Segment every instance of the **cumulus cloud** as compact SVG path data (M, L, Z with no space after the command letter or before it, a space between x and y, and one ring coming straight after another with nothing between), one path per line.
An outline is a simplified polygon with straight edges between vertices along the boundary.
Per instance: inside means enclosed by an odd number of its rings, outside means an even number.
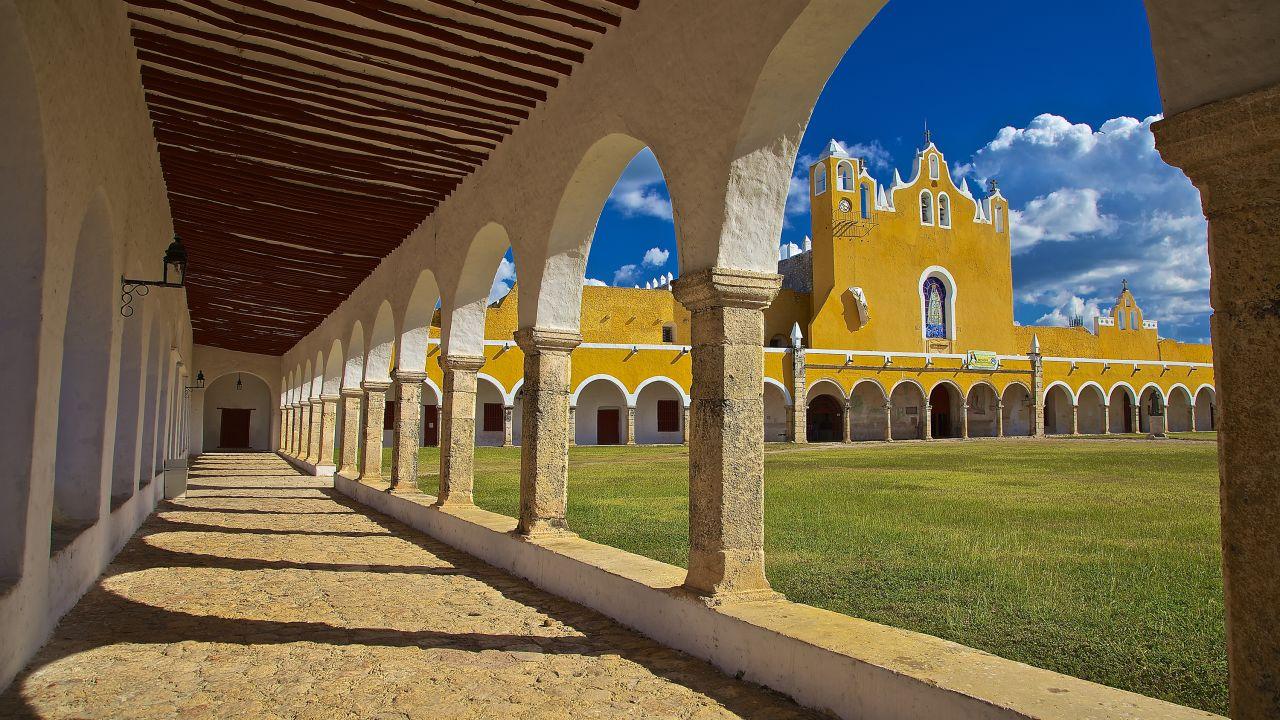
M1201 337L1207 332L1209 274L1206 247L1206 228L1197 191L1181 171L1165 164L1156 151L1150 125L1159 118L1112 118L1096 129L1055 115L1042 114L1023 127L1005 127L966 164L957 167L982 187L989 178L998 178L1002 192L1010 201L1011 244L1014 255L1015 294L1019 303L1033 305L1042 323L1063 324L1073 315L1083 315L1089 327L1092 315L1109 309L1118 294L1122 277L1127 279L1147 317L1161 322L1161 335L1172 337Z
M666 264L670 254L668 250L655 247L646 251L642 261L643 265L656 268L664 266Z
M589 286L607 286L607 283L597 279L593 278L584 278L584 285Z
M504 257L501 261L494 278L488 300L489 304L496 303L509 293L516 278L516 270L513 262Z
M612 205L625 216L645 216L672 221L672 210L664 179L656 159L651 150L644 148L630 163L619 178L612 191L607 202Z
M614 274L613 281L613 286L624 286L637 284L640 279L640 268L635 264L625 264L618 269Z

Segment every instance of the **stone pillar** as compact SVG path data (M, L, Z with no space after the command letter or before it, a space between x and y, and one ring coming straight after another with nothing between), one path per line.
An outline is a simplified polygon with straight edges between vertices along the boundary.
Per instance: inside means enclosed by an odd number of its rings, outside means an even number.
M1003 412L1003 403L1002 398L997 397L997 402L995 407L996 411L996 415L995 419L996 423L996 437L1004 437Z
M884 405L884 438L885 442L893 442L892 431L892 402L886 401Z
M792 441L796 443L807 443L807 377L805 351L803 347L792 347L793 372L793 386L792 391L793 403L791 407L791 421Z
M315 464L319 467L332 468L335 463L334 456L335 432L337 413L337 402L340 396L334 395L321 395L321 416L320 429L319 458Z
M1192 403L1189 415L1190 415L1190 422L1189 427L1192 432L1197 432L1198 430L1195 409L1195 398L1193 397Z
M852 426L853 422L852 403L852 396L844 402L844 413L842 427L842 442L847 443L852 442Z
M517 534L525 537L564 533L567 529L566 518L568 471L568 450L573 429L570 419L570 399L571 353L582 341L577 332L537 328L522 328L515 333L515 339L524 353L524 372L520 477L520 504Z
M503 412L503 418L504 426L503 431L504 435L503 440L503 447L511 447L513 444L513 406L508 405L504 405Z
M311 462L311 444L313 433L312 421L313 417L312 406L310 400L303 400L300 407L301 415L301 432L298 458L304 462Z
M321 464L321 456L320 452L323 408L323 401L318 397L311 401L309 410L310 415L308 455L307 461L314 466Z
M928 440L933 440L931 412L931 404L927 401L922 405L923 417L923 423L921 439Z
M960 405L961 419L961 439L969 439L968 412L969 407L967 403L963 403Z
M1105 435L1110 434L1110 407L1109 403L1103 403L1102 408L1102 427L1103 425L1102 434Z
M1220 503L1229 687L1229 716L1237 720L1256 720L1280 717L1280 512L1280 444L1275 441L1276 410L1273 389L1280 386L1280 291L1280 142L1280 84L1204 105L1154 123L1155 142L1164 160L1181 168L1199 189L1208 226L1215 383L1221 411L1219 426Z
M682 405L682 422L681 426L682 436L682 444L688 445L689 439L689 426L690 416L689 405Z
M277 450L283 452L286 450L286 446L288 434L288 408L286 406L278 409L279 419L279 431L277 441Z
M1032 365L1031 382L1031 392L1032 410L1030 419L1031 431L1032 436L1041 438L1045 437L1044 420L1044 393L1042 356L1036 349L1029 356Z
M769 305L780 287L780 276L775 274L714 268L683 275L672 284L675 297L691 313L692 423L690 438L690 544L686 588L715 602L732 598L775 598L764 573L763 490L764 486L763 419L763 309Z
M300 459L305 455L306 431L305 414L302 402L296 402L294 408L294 428L293 449L291 455L296 459Z
M386 391L390 386L390 382L378 381L363 381L360 387L365 391L363 421L363 450L358 481L365 484L381 483L383 479L381 473Z
M439 363L444 371L441 428L439 488L437 506L473 505L473 484L477 371L486 362L483 356L452 355L439 357Z
M1070 434L1074 436L1079 434L1078 429L1078 404L1074 403L1071 406L1071 425Z
M576 445L576 406L570 405L569 408L568 443L571 447Z
M427 377L425 372L399 370L394 374L398 399L395 409L392 477L391 490L397 493L419 493L417 482L419 440L422 431L421 426L423 382Z
M290 457L294 457L296 453L297 425L297 409L296 404L291 402L286 408L286 412L288 417L289 433L285 449L285 454Z
M1141 433L1140 415L1141 416L1139 403L1135 400L1131 405L1131 429L1133 433Z
M627 408L625 430L625 445L635 445L635 414L636 408L629 405Z
M359 474L358 464L360 452L361 424L361 400L364 393L360 388L342 388L339 393L342 399L343 435L341 454L341 463L337 473L346 478L353 480L358 478Z

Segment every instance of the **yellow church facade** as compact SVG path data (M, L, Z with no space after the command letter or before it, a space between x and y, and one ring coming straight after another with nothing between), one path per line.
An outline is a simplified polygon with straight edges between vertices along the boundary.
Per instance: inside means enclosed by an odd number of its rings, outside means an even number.
M997 187L978 200L964 181L953 181L942 153L931 143L916 154L909 181L895 173L889 186L879 183L834 141L809 170L812 242L778 263L784 287L765 314L765 430L769 441L825 442L882 441L1071 434L1163 433L1217 428L1211 347L1158 338L1158 324L1147 319L1126 282L1109 313L1095 319L1093 328L1020 326L1014 322L1009 207ZM584 287L582 303L582 343L573 353L571 410L576 444L680 443L686 439L690 382L689 315L670 293L668 276L648 288ZM486 326L486 362L479 374L476 420L478 444L519 444L523 356L511 336L518 325L515 291L489 308ZM427 364L423 444L436 443L441 375L434 343Z

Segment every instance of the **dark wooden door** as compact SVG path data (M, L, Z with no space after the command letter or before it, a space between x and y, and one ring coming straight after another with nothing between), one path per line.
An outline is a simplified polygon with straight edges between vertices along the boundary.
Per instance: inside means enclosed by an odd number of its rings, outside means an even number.
M618 408L598 408L597 413L597 444L604 445L620 444L619 413Z
M438 421L439 417L437 405L425 405L423 415L423 442L424 446L433 447L439 445L439 434Z
M251 409L221 408L220 438L219 447L226 448L250 448L250 429Z
M934 388L930 396L931 414L930 422L933 438L947 438L952 437L951 429L951 397L945 386L939 386Z

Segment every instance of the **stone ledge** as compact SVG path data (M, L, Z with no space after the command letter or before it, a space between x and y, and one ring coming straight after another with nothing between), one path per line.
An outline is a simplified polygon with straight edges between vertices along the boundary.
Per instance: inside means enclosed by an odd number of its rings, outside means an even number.
M336 466L331 464L314 465L306 461L291 457L280 451L276 451L275 454L297 469L305 474L318 477L329 477L336 475Z
M592 608L662 643L708 661L726 673L775 689L806 705L852 720L905 720L913 718L1080 720L1202 720L1218 716L1019 663L934 637L887 626L784 600L708 607L680 591L685 570L574 536L530 541L514 538L515 519L473 507L440 509L431 495L396 496L336 475L335 490L552 593Z

